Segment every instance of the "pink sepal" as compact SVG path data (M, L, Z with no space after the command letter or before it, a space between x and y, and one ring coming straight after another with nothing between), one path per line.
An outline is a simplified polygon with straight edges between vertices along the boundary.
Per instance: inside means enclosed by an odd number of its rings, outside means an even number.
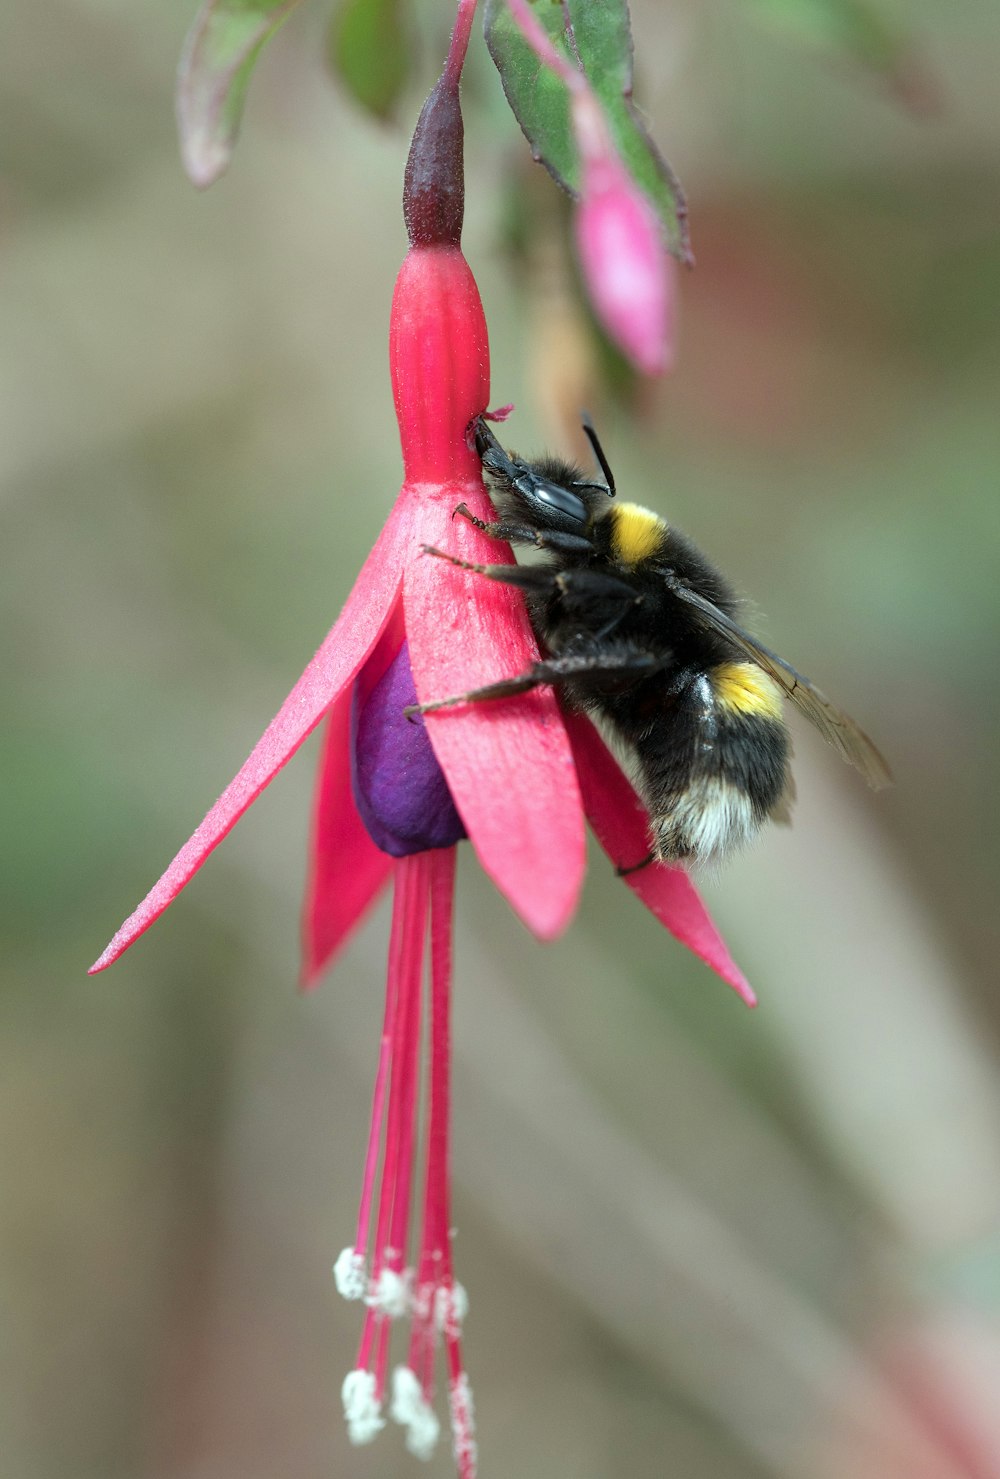
M565 927L574 911L586 865L582 807L571 751L555 696L550 689L539 689L517 697L455 707L427 717L428 733L481 865L531 929L542 938L552 938ZM404 612L417 695L422 702L454 696L524 672L539 655L521 596L516 590L426 556L413 560L404 577ZM463 518L452 519L453 510L462 499L480 519L494 517L478 477L421 499L421 531L426 541L470 561L495 564L512 562L508 548L485 537Z
M412 543L409 500L399 498L375 546L366 561L338 619L240 771L140 905L126 921L89 972L94 973L112 964L162 913L260 793L297 750L337 697L348 687L388 621L396 601L404 558Z
M314 800L306 896L304 905L301 983L305 989L315 985L319 976L363 916L391 874L395 861L373 844L355 808L351 785L350 736L352 693L348 689L339 695L327 717Z
M640 862L649 852L648 817L644 806L590 721L580 715L566 715L566 725L573 750L586 814L602 847L617 867ZM685 870L653 862L624 878L626 883L667 929L733 987L748 1005L756 1006L756 997L742 972L738 968Z

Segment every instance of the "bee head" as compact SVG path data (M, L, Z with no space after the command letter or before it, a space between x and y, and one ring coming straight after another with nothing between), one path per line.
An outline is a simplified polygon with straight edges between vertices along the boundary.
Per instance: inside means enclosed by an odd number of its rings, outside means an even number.
M589 480L575 465L553 458L547 458L531 463L507 453L497 440L483 417L478 417L473 424L475 446L485 471L489 474L511 512L515 511L536 529L576 534L588 533L598 511L597 500L611 495L614 488Z

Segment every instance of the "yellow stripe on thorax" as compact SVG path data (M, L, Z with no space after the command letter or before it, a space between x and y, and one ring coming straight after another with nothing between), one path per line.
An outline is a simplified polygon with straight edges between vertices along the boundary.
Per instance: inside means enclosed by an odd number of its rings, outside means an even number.
M721 707L733 713L780 721L782 714L782 697L780 687L757 664L746 662L730 662L717 665L711 670L710 679L715 698Z
M611 513L612 525L612 551L614 558L626 565L635 565L654 554L659 547L666 529L664 521L647 509L631 503L623 503L616 506Z

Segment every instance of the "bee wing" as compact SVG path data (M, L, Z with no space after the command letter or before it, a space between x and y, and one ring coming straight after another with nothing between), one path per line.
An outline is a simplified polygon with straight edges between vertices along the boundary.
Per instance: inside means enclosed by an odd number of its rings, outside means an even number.
M853 719L829 701L820 689L786 662L761 644L709 600L675 579L668 576L667 583L673 594L698 613L703 624L733 644L774 679L789 699L812 723L845 760L857 769L874 790L891 784L892 777L887 763L875 745Z

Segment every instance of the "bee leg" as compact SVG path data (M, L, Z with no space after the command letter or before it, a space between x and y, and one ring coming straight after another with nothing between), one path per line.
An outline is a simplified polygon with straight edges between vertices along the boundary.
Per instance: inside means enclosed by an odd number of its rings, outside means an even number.
M537 675L535 669L542 664L535 664L531 670L519 676L497 682L481 688L447 698L416 705L407 706L403 711L406 717L412 720L419 714L431 713L445 708L514 696L528 691L547 680Z
M494 538L504 538L508 539L512 536L500 532L507 526L500 522L491 522L483 521L473 514L464 501L453 509L452 517L461 516L479 530Z
M482 575L498 582L533 591L550 589L554 579L552 572L540 566L490 565L469 562L429 545L421 547L423 553L445 560L458 568Z
M570 553L586 553L593 549L593 542L584 536L558 531L539 531L528 526L506 521L486 522L473 515L464 502L455 507L452 517L461 516L491 538L515 544L531 545L538 549Z
M640 871L657 861L656 853L650 852L640 861L634 864L628 865L618 865L615 869L616 877L623 878Z
M638 651L610 654L592 651L562 655L537 661L525 673L458 695L405 708L404 713L410 718L445 708L514 696L542 685L556 686L585 674L602 673L647 676L664 666L664 659L660 655Z
M586 554L594 550L593 541L585 536L559 531L537 531L531 541L538 550L572 554Z

